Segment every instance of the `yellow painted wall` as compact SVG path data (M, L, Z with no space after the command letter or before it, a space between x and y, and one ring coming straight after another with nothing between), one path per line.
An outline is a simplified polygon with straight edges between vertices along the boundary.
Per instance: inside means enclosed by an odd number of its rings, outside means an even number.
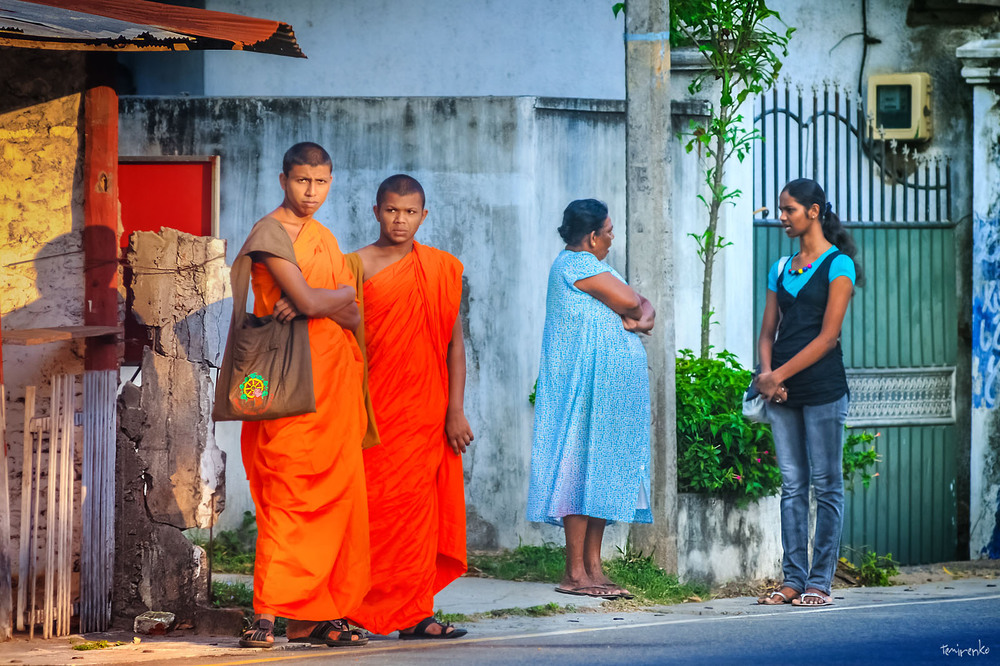
M84 223L82 194L84 55L77 53L46 52L0 47L0 285L0 324L4 330L83 324L84 293L82 231ZM64 342L34 346L3 345L4 382L7 394L7 439L10 465L12 550L16 576L21 490L23 404L26 385L38 385L41 411L47 409L50 377L58 373L83 373L82 342ZM82 443L78 428L77 462Z

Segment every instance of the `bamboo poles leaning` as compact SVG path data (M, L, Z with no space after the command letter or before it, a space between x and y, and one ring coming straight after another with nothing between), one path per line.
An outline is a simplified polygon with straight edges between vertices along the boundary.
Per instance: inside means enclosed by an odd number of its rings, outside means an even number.
M82 488L83 496L82 504L83 532L81 537L80 632L105 631L110 624L114 549L114 486L117 372L110 371L87 371L84 377L83 435L84 439Z
M52 395L48 418L34 418L35 386L26 389L25 420L25 461L22 476L22 508L20 573L18 599L18 624L22 627L26 617L30 638L34 637L35 625L41 620L43 638L69 635L72 612L73 524L75 484L75 375L58 375L52 378ZM44 583L40 610L36 581L39 571L38 539L41 514L41 478L43 465L46 469ZM25 480L34 478L34 492L25 487ZM47 459L43 452L45 440L49 442ZM26 498L34 497L33 509ZM31 599L29 608L27 600L29 586Z

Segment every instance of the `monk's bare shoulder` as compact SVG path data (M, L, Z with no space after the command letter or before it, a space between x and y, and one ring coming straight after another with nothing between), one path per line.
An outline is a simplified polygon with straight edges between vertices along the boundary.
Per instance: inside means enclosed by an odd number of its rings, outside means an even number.
M376 253L377 249L372 245L368 245L356 250L355 253L360 259L366 276L372 274L372 270L371 270L376 262Z

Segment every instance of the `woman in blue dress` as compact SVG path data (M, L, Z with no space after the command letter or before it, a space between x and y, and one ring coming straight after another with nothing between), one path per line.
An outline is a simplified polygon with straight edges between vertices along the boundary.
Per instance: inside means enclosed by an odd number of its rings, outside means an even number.
M557 592L606 598L630 597L629 592L606 577L601 566L601 547L606 523L610 521L652 523L649 501L650 409L646 355L638 334L652 330L655 313L649 301L634 291L614 269L604 262L615 234L606 204L592 199L573 201L565 210L559 233L567 245L551 266L548 282L545 323L537 393L527 519L563 526L566 540L566 570Z
M844 501L842 466L844 427L850 400L839 339L845 314L856 285L863 285L863 276L853 260L857 250L849 233L844 229L818 183L808 178L790 181L779 195L780 220L788 237L799 241L799 251L774 263L769 273L765 307L758 343L760 370L756 384L766 400L782 482L780 509L784 581L780 589L757 600L762 604L775 605L789 603L798 606L832 605L831 586L838 559ZM810 482L813 488L817 506L811 564L808 559Z

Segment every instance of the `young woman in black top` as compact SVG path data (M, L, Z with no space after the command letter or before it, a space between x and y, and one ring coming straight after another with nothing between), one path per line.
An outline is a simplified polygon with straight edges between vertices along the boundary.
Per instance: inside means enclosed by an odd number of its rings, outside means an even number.
M824 190L812 179L799 179L788 183L780 194L780 219L788 236L799 240L799 252L775 262L769 273L766 303L758 343L760 371L756 382L768 405L777 460L782 473L781 526L784 583L779 590L758 600L761 604L831 605L831 586L838 559L844 500L842 469L843 439L849 396L839 339L844 316L856 284L863 280L854 262L855 245L826 200ZM813 486L817 509L811 567L808 558L809 481Z

